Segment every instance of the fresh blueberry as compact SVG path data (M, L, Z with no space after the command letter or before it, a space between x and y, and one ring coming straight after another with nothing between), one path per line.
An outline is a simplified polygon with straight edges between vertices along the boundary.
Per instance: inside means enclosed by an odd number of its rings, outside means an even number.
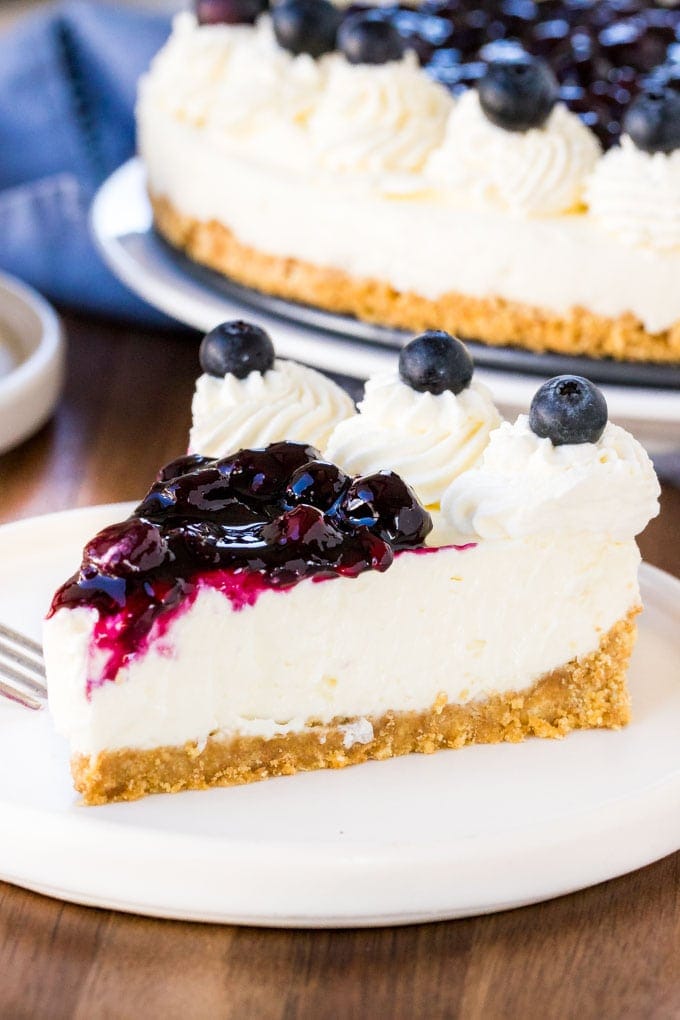
M406 49L406 42L392 22L382 17L376 17L373 12L359 12L346 17L339 30L337 39L338 47L351 64L369 64L378 65L401 59Z
M600 390L588 380L579 376L563 375L552 378L542 385L532 400L529 419L531 429L537 436L550 439L554 446L569 444L595 443L599 440L607 423L608 413L606 401Z
M199 359L203 371L214 376L223 377L231 373L239 379L244 379L253 371L264 373L273 367L275 355L273 344L268 334L262 329L250 323L238 320L220 324L205 336L200 346Z
M210 465L214 465L215 459L197 454L187 454L171 462L162 468L158 473L156 481L160 483L167 482L193 471Z
M329 511L338 501L350 484L350 478L334 464L316 460L303 465L293 473L286 489L284 500L287 505L309 504L325 512Z
M268 6L267 0L195 0L195 12L198 23L202 25L211 24L247 24L254 23L258 16L266 10Z
M118 577L123 577L148 572L160 566L166 559L168 552L167 544L159 529L150 522L135 518L107 527L92 539L84 549L84 564L92 564L103 574Z
M487 118L494 124L506 130L520 132L539 127L546 121L558 97L559 86L551 67L543 60L525 53L490 63L477 85L480 104Z
M473 361L464 344L456 338L446 332L433 330L424 333L409 342L400 352L399 363L399 374L402 381L416 391L440 394L447 390L457 394L469 386L473 373Z
M651 153L659 152L668 153L680 148L680 92L667 86L666 88L650 89L640 95L631 105L624 118L623 127L638 149Z
M421 544L432 529L432 521L428 512L423 508L413 490L395 472L382 471L374 474L354 479L343 500L338 515L339 519L352 527L367 527L396 549Z
M305 53L317 58L334 49L341 16L339 9L328 0L281 0L272 9L272 19L275 36L280 46L296 55Z

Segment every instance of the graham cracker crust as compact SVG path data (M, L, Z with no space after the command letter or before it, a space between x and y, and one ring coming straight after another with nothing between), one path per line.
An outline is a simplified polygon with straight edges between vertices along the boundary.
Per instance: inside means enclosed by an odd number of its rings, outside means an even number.
M262 292L342 314L350 314L368 322L404 329L416 333L436 328L493 345L515 345L538 352L549 351L571 355L585 355L633 361L671 362L680 360L680 321L667 330L651 335L631 312L613 320L575 306L566 316L557 316L540 308L495 297L476 298L453 292L432 301L412 292L400 292L381 280L353 278L342 270L321 267L305 261L266 254L240 242L227 227L216 221L202 222L183 215L166 197L150 194L157 231L196 261L222 273L236 282Z
M416 752L429 754L443 748L459 748L476 743L520 742L529 737L560 738L576 728L620 728L630 721L630 704L625 675L636 636L637 606L604 636L597 651L545 675L526 691L504 694L466 704L449 704L443 694L424 712L390 713L371 719L374 735L372 741L345 746L346 726L358 720L336 719L327 725L310 723L307 730L267 738L250 736L231 737L211 736L202 748L195 743L144 750L128 749L104 752L94 756L74 755L71 764L75 786L89 806L136 799L149 794L234 785L321 768L340 768L374 759L380 760Z

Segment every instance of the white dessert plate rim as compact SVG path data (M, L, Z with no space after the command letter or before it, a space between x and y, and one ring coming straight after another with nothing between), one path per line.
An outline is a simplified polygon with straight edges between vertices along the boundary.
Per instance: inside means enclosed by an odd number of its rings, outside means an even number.
M87 809L78 806L67 775L67 754L46 713L34 714L0 701L0 879L74 902L178 919L293 927L367 926L444 919L510 908L564 894L648 864L680 847L680 678L677 674L680 581L645 564L641 580L647 605L632 674L633 693L640 706L640 719L619 733L576 733L563 742L537 741L398 759L334 772L317 772L237 788L150 798L130 804ZM82 542L95 531L130 512L129 503L52 514L0 527L0 552L6 583L0 591L0 620L38 635L41 616L53 588L76 564ZM503 784L511 773L538 813L505 817L504 800L519 795ZM540 814L560 788L564 793L564 805ZM425 817L435 818L431 833L418 824Z
M8 330L13 348L18 348L18 364L0 379L0 454L19 444L44 424L54 408L62 386L64 370L64 338L59 318L50 304L30 286L7 274L0 274L0 326Z
M153 232L151 208L146 195L144 172L140 159L132 159L115 171L101 187L93 203L91 214L92 231L103 258L124 283L151 304L185 324L204 332L228 318L254 314L252 308L229 298L183 269ZM255 312L259 323L271 331L280 354L330 372L362 378L394 367L398 353L377 343L364 342L301 326L262 310ZM667 452L680 448L680 390L670 388L603 384L612 419L628 427L654 452ZM541 379L540 375L478 367L477 376L486 382L507 413L526 411Z

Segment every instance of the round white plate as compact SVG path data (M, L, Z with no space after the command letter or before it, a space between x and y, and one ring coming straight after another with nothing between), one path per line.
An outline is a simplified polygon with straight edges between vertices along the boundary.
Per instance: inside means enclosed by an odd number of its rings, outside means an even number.
M93 233L105 260L122 281L151 304L184 323L205 332L220 322L233 318L253 316L272 333L278 353L328 371L364 379L373 374L395 366L397 354L393 349L307 328L232 300L184 270L152 230L152 213L146 194L143 168L137 159L121 166L103 185L94 201L91 218ZM611 418L634 433L652 454L680 451L680 390L631 386L603 385ZM540 376L478 368L477 375L489 385L504 413L510 418L527 409L541 380Z
M50 305L30 287L11 277L0 274L0 454L15 446L39 429L51 415L61 390L64 371L64 341L58 317Z
M631 673L635 718L627 730L572 733L564 742L533 740L521 745L482 746L371 763L343 770L309 773L236 788L186 793L97 808L80 807L69 781L66 746L54 733L49 716L0 701L0 878L67 900L164 917L273 926L369 926L452 918L514 907L567 893L641 867L680 847L680 582L646 565L641 576L646 607ZM128 513L129 506L91 508L27 521L0 529L0 561L3 565L0 620L37 636L52 590L78 565L82 543L98 529Z

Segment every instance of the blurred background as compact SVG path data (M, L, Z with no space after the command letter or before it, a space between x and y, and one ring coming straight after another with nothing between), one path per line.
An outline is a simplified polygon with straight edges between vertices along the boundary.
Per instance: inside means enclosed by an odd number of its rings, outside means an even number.
M47 8L54 5L55 0L0 0L0 29L5 28L23 14L41 8ZM172 12L182 6L181 0L144 0L143 4L135 0L120 0L121 5L125 5L135 8L141 7ZM93 0L96 4L98 0Z

